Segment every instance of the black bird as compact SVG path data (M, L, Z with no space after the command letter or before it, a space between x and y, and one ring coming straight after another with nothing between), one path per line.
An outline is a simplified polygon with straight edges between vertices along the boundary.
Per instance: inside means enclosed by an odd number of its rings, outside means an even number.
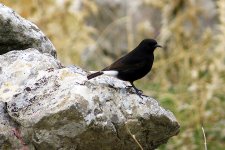
M156 41L153 39L144 39L136 48L129 53L119 59L113 63L109 66L100 71L91 74L87 76L88 80L101 75L103 74L115 77L119 79L124 81L128 81L131 83L131 87L133 87L138 95L141 97L142 91L137 89L133 83L134 81L139 79L145 76L151 69L153 64L154 58L154 50L158 47L163 47L159 45L158 45Z

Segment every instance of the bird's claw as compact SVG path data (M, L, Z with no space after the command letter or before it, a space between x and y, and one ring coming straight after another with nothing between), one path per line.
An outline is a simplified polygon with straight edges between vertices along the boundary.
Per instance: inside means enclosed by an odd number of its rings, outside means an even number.
M134 88L136 92L140 93L141 95L143 92L143 91L135 88L132 86L126 86L125 89L127 89Z
M143 91L141 90L136 90L136 94L137 93L141 95L143 94Z
M126 86L125 89L129 89L133 88L135 92L139 97L143 99L142 97L143 91L136 88L137 87L131 86Z
M143 99L142 96L143 91L141 90L135 89L137 95L142 99Z

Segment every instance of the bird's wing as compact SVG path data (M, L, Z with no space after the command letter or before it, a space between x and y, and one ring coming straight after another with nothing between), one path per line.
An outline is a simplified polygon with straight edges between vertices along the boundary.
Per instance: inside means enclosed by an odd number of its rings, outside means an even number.
M137 56L135 57L129 57L129 55L127 55L119 59L109 66L103 69L103 71L110 70L115 70L119 71L122 70L124 71L129 70L133 68L139 68L143 66L144 64L145 66L145 61L143 61L143 58Z

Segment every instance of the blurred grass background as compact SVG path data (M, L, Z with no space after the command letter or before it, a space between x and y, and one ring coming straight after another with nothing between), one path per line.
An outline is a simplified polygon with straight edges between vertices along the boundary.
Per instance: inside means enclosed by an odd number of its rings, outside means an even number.
M33 22L48 36L55 46L57 50L58 58L66 65L74 64L82 67L88 70L98 70L108 65L125 53L131 50L144 38L155 38L160 44L164 46L164 50L159 50L155 51L155 60L152 72L144 78L135 83L139 89L143 89L144 93L157 99L162 106L172 111L176 116L181 127L180 133L176 136L170 139L167 144L160 147L159 150L195 150L204 149L204 142L201 127L204 127L206 135L208 149L221 150L225 148L225 0L219 0L141 0L58 0L0 0L0 2L10 7L25 18Z

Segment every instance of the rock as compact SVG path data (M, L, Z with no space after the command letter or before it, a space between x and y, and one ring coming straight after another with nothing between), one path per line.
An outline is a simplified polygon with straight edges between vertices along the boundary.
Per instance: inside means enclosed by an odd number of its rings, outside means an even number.
M30 147L34 147L37 149L96 149L138 149L138 145L132 138L132 133L140 143L144 149L153 149L166 142L171 136L176 135L179 131L179 126L174 116L171 112L160 107L157 101L144 95L142 99L138 97L132 89L125 89L128 83L111 77L101 76L89 81L86 78L87 72L77 67L62 67L55 58L48 54L43 54L33 48L21 51L12 51L0 56L1 65L0 86L1 118L4 117L5 122L15 122L10 124L1 122L0 131L12 132L14 128L20 131L21 138L17 138L5 133L0 132L0 142L13 148L20 148L22 145L17 141L23 141ZM4 109L4 102L7 102L7 113L2 113Z
M6 43L0 46L0 50L7 53L0 56L0 149L21 149L25 150L44 149L75 149L79 150L88 149L141 149L153 149L166 142L171 137L175 135L179 132L179 125L174 116L171 112L161 107L156 100L147 96L142 96L143 100L131 89L126 88L129 84L118 79L102 75L89 81L86 77L88 72L76 66L63 67L52 52L56 52L50 42L43 40L44 34L40 31L32 35L36 31L29 27L34 25L22 19L7 7L0 5L0 26L5 25L4 18L12 18L7 20L11 20L9 24L12 28L7 29L9 36L14 35L16 40L12 43L8 43L7 39L0 38L0 43ZM27 47L23 45L27 41L35 41L40 44L29 45L33 48L26 49ZM13 21L13 19L19 18L20 21ZM4 33L3 32L0 27L0 34ZM11 52L11 48L17 50ZM3 11L5 15L1 15ZM18 35L21 35L21 40Z
M17 14L11 9L7 7L0 3L0 54L3 54L9 51L14 50L21 50L29 48L35 48L41 52L44 53L48 53L55 57L56 57L56 51L53 45L50 41L40 30L37 26L29 21L28 21L21 17Z

